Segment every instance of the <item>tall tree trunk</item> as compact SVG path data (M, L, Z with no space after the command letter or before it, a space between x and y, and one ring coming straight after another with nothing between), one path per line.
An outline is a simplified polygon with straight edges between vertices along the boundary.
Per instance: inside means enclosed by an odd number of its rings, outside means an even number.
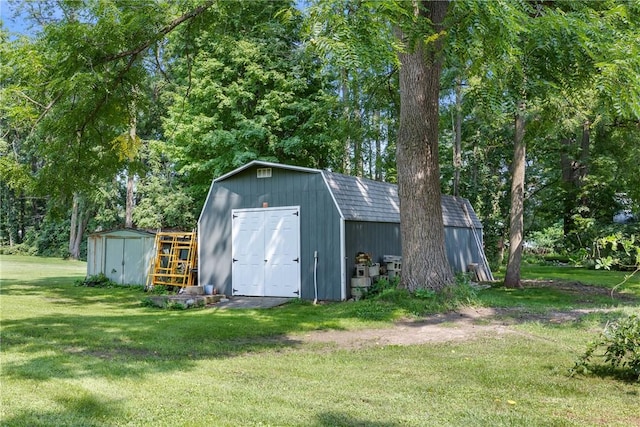
M69 251L69 257L73 259L80 259L81 245L84 235L84 230L86 229L90 216L87 205L79 193L74 193L72 211L70 228Z
M133 219L134 197L134 176L132 172L128 170L127 173L126 199L125 212L125 228L133 228Z
M569 239L574 229L574 224L573 215L576 202L575 167L575 163L572 159L569 153L574 142L569 138L562 138L562 144L563 150L561 154L562 185L564 190L563 211L563 233L565 238Z
M524 140L525 124L525 103L522 99L518 104L515 116L515 126L514 149L512 168L511 201L509 239L509 256L504 283L506 287L514 288L521 287L520 274L520 270L523 246L524 224L524 191L526 159L526 145Z
M351 170L351 157L350 153L351 149L351 130L349 103L348 71L342 67L341 72L341 79L343 110L343 116L346 136L344 142L342 157L342 173L349 174Z
M26 232L26 206L24 193L20 191L19 200L19 206L20 206L18 214L19 236L19 243L22 243L24 240Z
M425 46L422 40L417 40L413 49L399 55L401 65L399 74L401 107L397 149L398 186L399 190L403 268L400 286L412 292L420 288L440 290L455 280L446 256L441 199L439 162L438 157L438 127L439 115L438 106L440 85L442 36L435 41ZM415 9L416 15L425 13L437 32L441 31L448 7L448 2L430 1L424 2L423 7ZM401 41L404 35L398 30Z
M360 177L364 177L364 163L363 148L364 150L363 137L362 112L359 103L359 89L357 80L353 79L353 86L351 90L353 101L352 110L353 108L353 126L352 126L354 161L354 171L353 175Z
M127 178L125 212L125 228L133 228L133 209L135 205L134 190L134 174L131 170L131 161L134 157L130 154L129 166L127 169ZM137 147L137 122L135 102L132 102L130 116L129 138L131 147ZM136 151L136 150L132 148L132 153Z
M382 181L382 164L381 149L382 127L381 118L379 109L374 112L374 119L376 131L375 148L375 170L374 179L378 181Z
M76 227L75 239L72 246L72 250L69 256L73 259L80 259L80 249L82 241L85 228L88 222L89 217L87 213L80 209L78 215Z
M478 145L477 138L473 138L473 163L471 171L471 194L478 194L479 189L478 188L479 167L480 161L480 149Z
M462 94L461 90L462 84L460 77L456 78L455 97L455 135L453 151L454 180L453 185L453 196L459 196L459 195L461 164L462 164L461 157L461 135L462 113Z
M9 241L9 246L12 247L19 243L18 240L18 224L16 216L16 200L15 191L9 188L10 187L6 187L6 195L7 195L5 203L6 209L1 211L6 213L6 228Z
M83 211L82 196L78 193L74 193L73 198L73 202L71 215L70 234L68 250L70 259L80 259L80 247L84 230L88 221L88 216Z
M582 132L579 153L572 147L576 145L575 139L565 138L562 140L563 150L561 157L562 183L564 191L563 216L563 232L566 239L575 244L578 243L573 237L575 233L575 222L573 216L577 211L577 206L588 206L588 200L580 193L588 174L588 167L590 148L590 131L591 123L589 120L585 120L582 126Z
M73 256L76 239L77 228L80 206L80 197L78 193L74 193L73 198L71 215L70 226L70 232L68 249L69 255L72 258L76 259L78 258Z
M585 194L581 190L584 185L588 175L589 169L590 141L590 130L591 124L589 120L584 120L582 128L581 149L580 151L577 181L577 187L580 193L580 202L582 207L588 206L589 202Z

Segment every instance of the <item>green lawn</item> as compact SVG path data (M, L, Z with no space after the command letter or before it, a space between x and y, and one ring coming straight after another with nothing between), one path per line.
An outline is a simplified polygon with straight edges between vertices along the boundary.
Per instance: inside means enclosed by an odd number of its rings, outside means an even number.
M319 426L434 426L442 425L531 426L639 425L640 386L604 376L569 377L568 369L608 316L591 315L588 321L566 323L522 322L512 327L516 333L474 339L470 341L408 346L376 346L357 348L304 343L300 337L318 329L348 330L389 326L404 313L400 308L384 307L385 316L370 316L377 307L370 301L314 305L297 303L269 310L160 310L141 306L143 295L138 289L74 287L74 281L85 276L84 263L30 257L2 256L0 260L1 384L0 403L1 425L48 426L163 426L186 425L201 426L290 425ZM538 291L527 304L527 289L516 295L499 288L483 291L478 298L484 306L499 299L501 304L540 310L583 306L579 295L561 295L559 304L553 291ZM637 302L629 300L609 304L606 299L586 302L589 307L611 307L617 312L639 312ZM611 287L618 282L604 271L594 275L582 272L592 279L583 282ZM640 298L640 290L634 282L627 292ZM560 273L554 268L545 272L547 278ZM537 274L528 269L523 276Z

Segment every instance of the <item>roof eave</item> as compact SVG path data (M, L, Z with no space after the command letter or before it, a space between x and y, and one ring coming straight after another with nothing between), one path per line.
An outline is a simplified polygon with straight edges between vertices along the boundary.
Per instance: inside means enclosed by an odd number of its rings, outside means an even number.
M321 173L322 171L318 169L297 166L287 165L277 163L269 162L258 160L254 160L229 172L213 180L214 184L216 182L222 181L241 172L254 166L259 166L277 168L309 173Z

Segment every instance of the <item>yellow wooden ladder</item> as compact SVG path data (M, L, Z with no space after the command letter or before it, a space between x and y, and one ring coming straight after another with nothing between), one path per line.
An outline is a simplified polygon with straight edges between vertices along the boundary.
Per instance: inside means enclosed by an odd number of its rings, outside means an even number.
M194 285L194 276L193 272L196 268L197 256L197 241L195 232L160 232L156 234L155 243L155 257L148 274L146 288L148 289L158 285L186 287Z

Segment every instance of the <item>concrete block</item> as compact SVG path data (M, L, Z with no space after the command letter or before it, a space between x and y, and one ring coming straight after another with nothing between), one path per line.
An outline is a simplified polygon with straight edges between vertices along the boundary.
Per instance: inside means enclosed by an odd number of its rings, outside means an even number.
M376 277L380 275L380 265L379 263L375 263L368 267L368 276L374 278L372 277Z
M401 270L401 263L397 261L386 262L386 270L389 271L397 271Z
M371 285L371 278L369 277L357 277L351 279L351 287L354 288L363 288L370 287Z
M188 286L184 288L184 290L183 294L188 295L203 295L205 294L203 286Z

